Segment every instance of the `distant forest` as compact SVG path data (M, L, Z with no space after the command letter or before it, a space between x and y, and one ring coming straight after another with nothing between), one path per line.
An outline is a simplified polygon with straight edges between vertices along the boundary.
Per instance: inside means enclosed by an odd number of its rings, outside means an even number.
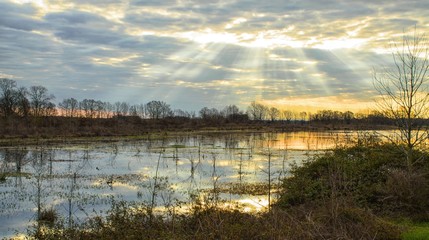
M241 109L235 105L228 105L221 109L204 107L198 112L176 109L172 109L168 103L155 100L142 104L130 104L126 102L117 102L113 103L92 99L78 100L74 98L63 99L57 106L54 102L55 96L49 92L45 86L32 86L28 89L17 85L16 81L5 78L0 78L0 115L2 119L3 133L0 129L0 134L9 135L37 134L37 130L22 132L24 128L29 129L37 127L62 127L67 124L72 128L87 127L94 125L112 127L112 121L131 123L137 134L149 129L179 128L192 129L196 128L229 126L231 128L237 128L245 126L251 126L270 125L284 128L284 125L306 125L329 124L338 126L357 125L361 128L367 128L374 125L392 125L393 121L376 110L367 114L327 110L323 110L313 113L304 111L298 112L287 110L281 110L275 107L267 106L257 102L251 102L247 109ZM92 129L87 129L94 135L109 135L109 131L101 130L95 134ZM124 131L124 125L113 134L131 134L129 130ZM136 129L135 125L142 125Z

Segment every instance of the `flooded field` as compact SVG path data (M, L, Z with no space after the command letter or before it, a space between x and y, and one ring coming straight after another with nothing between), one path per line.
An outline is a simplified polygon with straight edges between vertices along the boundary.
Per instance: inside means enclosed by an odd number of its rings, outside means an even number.
M334 147L338 144L350 144L357 133L335 132L295 132L291 133L244 133L192 134L153 140L123 141L103 143L70 144L8 147L0 149L0 237L12 236L17 233L24 233L34 225L38 216L43 210L52 209L59 214L61 220L70 226L77 224L92 216L103 216L115 200L138 201L147 203L155 208L176 205L184 206L193 197L215 192L217 197L231 203L239 203L244 211L257 211L265 208L268 204L267 183L270 183L270 200L275 199L276 184L284 177L288 175L291 163L299 163L326 149ZM258 187L267 190L259 192Z

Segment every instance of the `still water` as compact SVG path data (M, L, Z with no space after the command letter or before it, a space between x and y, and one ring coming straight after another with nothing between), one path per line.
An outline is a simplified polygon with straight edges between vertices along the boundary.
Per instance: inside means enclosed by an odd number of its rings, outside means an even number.
M271 182L275 183L287 175L292 163L300 164L304 160L324 150L332 148L339 144L350 144L357 134L353 132L293 132L291 133L222 133L192 134L169 137L154 140L150 139L99 143L67 144L43 146L23 146L0 149L0 173L8 173L6 179L0 180L0 238L24 233L35 224L38 209L54 209L65 223L75 224L93 216L102 216L109 208L113 200L152 202L157 206L164 206L179 201L188 202L191 195L200 194L206 190L216 188L223 189L236 185L247 185ZM267 196L235 193L220 191L220 197L230 202L240 203L244 211L259 211L267 206ZM154 185L157 187L157 195L153 194Z

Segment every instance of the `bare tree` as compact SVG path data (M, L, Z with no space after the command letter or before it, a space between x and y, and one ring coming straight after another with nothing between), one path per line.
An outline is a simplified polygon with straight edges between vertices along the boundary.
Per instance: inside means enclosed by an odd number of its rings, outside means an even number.
M137 116L138 116L138 106L136 105L132 105L131 107L130 105L129 111L129 115L134 117Z
M299 113L301 121L306 121L308 113L307 115L307 112L304 111Z
M268 114L269 116L271 121L274 121L278 119L280 115L280 110L276 109L278 108L272 107L270 109L269 107Z
M93 99L84 99L79 103L81 111L83 112L85 117L88 118L94 118L96 115L96 101Z
M55 98L54 95L49 95L48 92L47 88L43 86L31 86L29 92L30 102L32 114L37 117L42 116L47 113L50 113L52 109L53 110L55 106L51 101Z
M113 106L113 111L115 116L120 116L121 112L121 102L118 101L114 103Z
M427 39L425 35L420 35L415 32L413 36L408 36L404 35L400 44L394 44L394 51L392 52L393 62L393 67L385 67L380 71L374 71L373 80L374 86L380 96L377 102L379 110L384 114L393 120L398 128L398 133L395 137L400 140L400 145L405 152L407 157L407 164L409 171L414 163L413 150L419 147L428 137L428 128L421 119L427 118L429 108L428 99L429 101L428 84L429 78L428 74L429 66L429 47Z
M203 107L199 112L200 117L205 120L210 120L208 119L214 120L219 119L223 117L221 113L220 113L218 109L214 108Z
M171 106L166 103L162 101L150 101L152 102L148 102L145 106L145 110L147 111L147 115L152 119L159 119L167 117L172 115L173 114L171 108L169 107Z
M137 112L137 115L142 118L146 118L146 105L144 104L139 104L135 107L138 107L136 108Z
M108 118L112 117L112 114L113 116L115 110L114 105L109 102L103 102L104 107L105 109L104 108L105 117Z
M130 107L128 103L124 102L121 102L120 107L120 114L123 116L127 116L129 112Z
M5 78L1 78L0 81L0 114L1 114L6 117L10 116L10 115L14 114L14 110L16 106L16 82L13 80Z
M16 105L17 111L17 113L21 116L26 117L29 115L30 111L30 103L27 97L28 93L28 91L25 87L21 87L17 89L16 94L16 101L17 107Z
M77 100L73 98L70 98L66 99L62 99L64 100L60 103L59 104L60 109L62 110L64 115L67 117L75 117L78 107L79 104Z
M229 105L225 107L222 112L223 112L224 117L227 118L231 116L237 115L241 113L240 112L239 108L235 105Z
M192 116L190 112L180 109L176 109L172 112L174 112L174 116L176 117L191 118Z
M343 116L343 120L344 118L345 123L350 124L350 123L354 118L354 113L350 111L347 111L342 114Z
M106 110L106 108L105 103L99 100L98 99L95 103L95 107L97 118L101 118L104 117Z
M266 118L268 110L270 110L265 105L252 101L249 107L248 108L247 112L249 116L252 120L263 120Z
M292 120L293 116L293 112L289 110L285 110L282 112L283 118L283 119L287 121L288 122L290 122Z

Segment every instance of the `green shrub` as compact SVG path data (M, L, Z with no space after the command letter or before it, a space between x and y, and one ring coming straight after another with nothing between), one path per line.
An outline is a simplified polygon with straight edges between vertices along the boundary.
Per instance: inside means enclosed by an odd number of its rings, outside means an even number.
M355 205L364 208L368 208L378 214L397 217L405 217L422 220L428 219L429 201L429 165L427 161L416 162L416 167L410 172L406 167L405 154L396 146L385 144L386 145L358 146L347 148L338 148L304 162L303 166L293 166L290 177L285 179L282 185L282 190L277 205L284 208L309 203L325 202L335 198L351 199ZM425 152L416 151L414 156L419 156L418 159L428 159Z

